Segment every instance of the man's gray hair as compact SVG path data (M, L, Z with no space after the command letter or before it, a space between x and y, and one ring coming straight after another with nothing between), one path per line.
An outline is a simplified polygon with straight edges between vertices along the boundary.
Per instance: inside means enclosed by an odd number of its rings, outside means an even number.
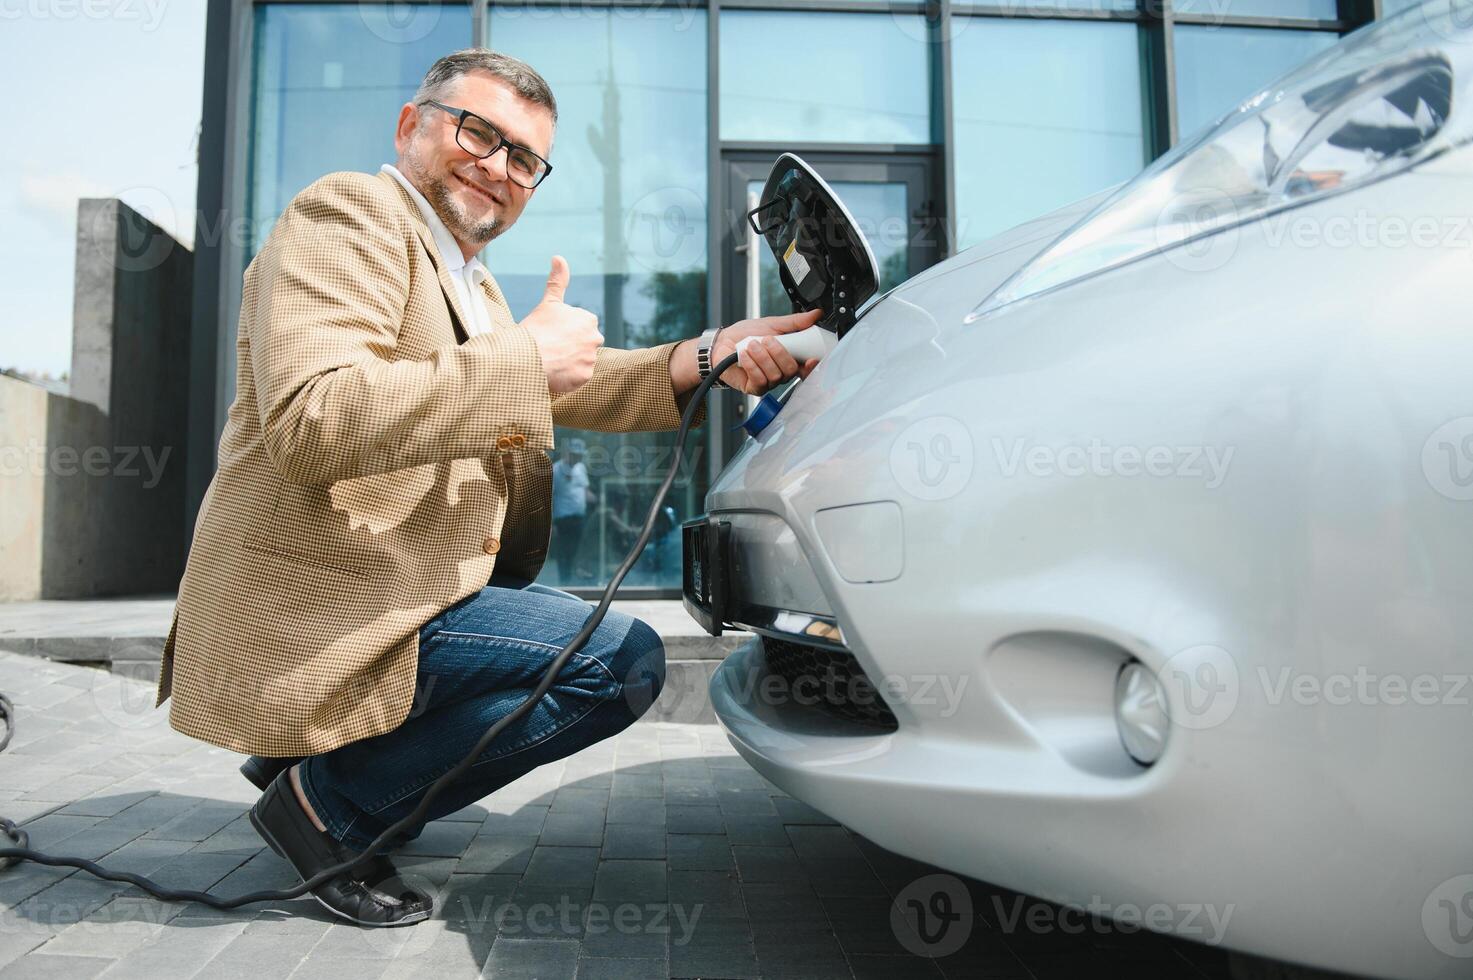
M557 118L556 101L546 80L534 69L519 59L484 48L468 48L442 57L430 67L414 97L416 106L429 98L440 102L456 80L468 74L481 73L490 75L504 82L521 98L547 109L555 125Z

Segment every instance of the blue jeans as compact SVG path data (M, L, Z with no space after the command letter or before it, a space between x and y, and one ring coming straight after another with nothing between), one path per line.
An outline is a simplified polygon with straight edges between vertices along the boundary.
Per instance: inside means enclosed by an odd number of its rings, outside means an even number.
M486 730L527 698L561 648L580 630L594 606L565 592L525 582L493 579L493 584L455 604L421 627L416 693L409 717L395 730L306 759L301 768L303 791L332 837L349 847L360 851L389 826L413 810L430 784L466 756ZM664 648L657 634L644 622L610 610L583 648L569 660L546 695L528 714L498 736L461 780L448 787L433 801L427 821L463 809L539 766L572 754L628 727L655 701L665 678ZM423 828L423 822L394 839L393 846L415 838Z

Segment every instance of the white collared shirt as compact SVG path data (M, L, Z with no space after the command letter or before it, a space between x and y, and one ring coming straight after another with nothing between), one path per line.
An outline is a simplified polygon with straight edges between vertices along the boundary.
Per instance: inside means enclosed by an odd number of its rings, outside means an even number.
M416 203L429 227L461 306L470 322L464 324L467 334L472 336L491 331L493 324L485 295L479 286L482 281L489 278L488 272L478 257L464 258L461 248L426 198L393 165L384 164L380 171L389 173L407 190Z

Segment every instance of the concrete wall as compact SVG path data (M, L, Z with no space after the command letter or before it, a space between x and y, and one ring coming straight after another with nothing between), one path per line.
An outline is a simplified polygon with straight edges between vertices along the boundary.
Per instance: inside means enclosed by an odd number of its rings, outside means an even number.
M0 599L60 598L170 592L177 587L187 547L184 496L192 261L190 251L120 201L88 199L79 204L71 397L58 396L22 381L0 377Z

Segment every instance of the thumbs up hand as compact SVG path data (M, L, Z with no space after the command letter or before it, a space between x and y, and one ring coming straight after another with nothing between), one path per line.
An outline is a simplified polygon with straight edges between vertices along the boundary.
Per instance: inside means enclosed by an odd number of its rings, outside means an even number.
M566 304L563 299L570 277L569 265L562 256L554 256L543 299L520 323L529 329L539 349L550 390L555 395L571 392L585 384L592 377L597 349L605 339L598 329L598 318L589 311Z

